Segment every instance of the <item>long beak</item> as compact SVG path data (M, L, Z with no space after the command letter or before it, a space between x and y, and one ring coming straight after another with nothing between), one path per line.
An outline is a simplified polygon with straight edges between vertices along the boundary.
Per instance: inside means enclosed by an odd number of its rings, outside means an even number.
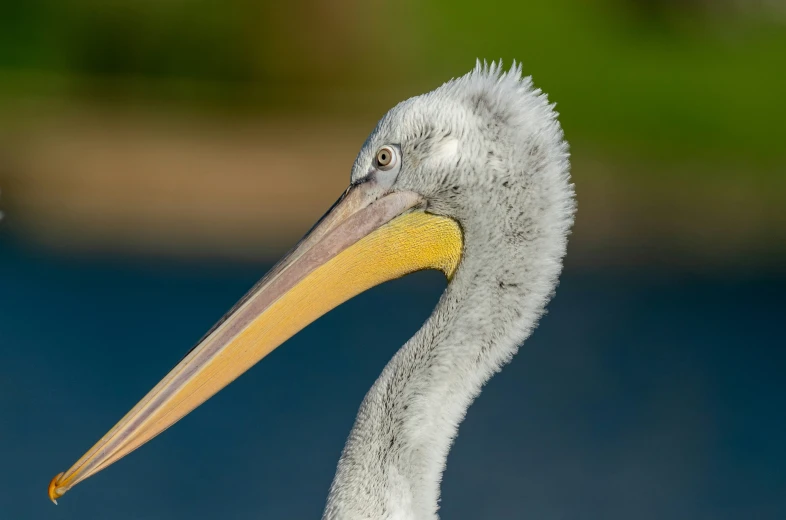
M48 488L49 496L54 502L75 485L120 459L156 436L229 384L294 334L339 304L380 283L420 270L432 268L443 270L449 278L459 263L463 246L462 232L453 219L431 215L422 210L422 198L411 192L398 192L381 195L373 182L351 186L333 207L289 254L283 259L242 299L203 338L143 399L67 471L53 478Z

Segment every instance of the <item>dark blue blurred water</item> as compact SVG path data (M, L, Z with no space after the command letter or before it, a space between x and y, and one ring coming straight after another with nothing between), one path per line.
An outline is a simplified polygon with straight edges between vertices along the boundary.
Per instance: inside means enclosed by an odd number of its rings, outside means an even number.
M437 273L420 273L372 290L323 317L191 415L134 454L77 487L55 507L47 499L45 488L52 475L67 468L131 407L270 266L176 262L115 258L71 258L28 248L6 238L0 244L0 519L143 519L244 518L285 519L319 517L335 465L361 399L391 355L426 319L445 283ZM643 269L635 271L567 272L542 324L512 363L490 383L469 412L448 462L443 487L443 518L635 519L786 519L786 385L785 276L735 272L701 276Z

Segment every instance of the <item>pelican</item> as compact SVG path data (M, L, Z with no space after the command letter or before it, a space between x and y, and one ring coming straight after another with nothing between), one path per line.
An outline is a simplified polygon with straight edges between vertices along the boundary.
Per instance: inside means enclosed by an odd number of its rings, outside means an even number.
M508 362L532 332L556 288L575 211L574 189L570 179L568 148L554 108L515 62L506 72L501 64L478 62L472 71L426 94L399 103L380 120L363 145L352 167L349 188L301 241L230 310L145 397L69 469L53 478L47 491L53 502L80 482L132 452L192 411L308 324L341 303L378 284L423 269L438 269L446 274L448 285L425 324L391 359L362 402L329 491L323 520L437 520L440 483L447 455L466 410L488 380Z

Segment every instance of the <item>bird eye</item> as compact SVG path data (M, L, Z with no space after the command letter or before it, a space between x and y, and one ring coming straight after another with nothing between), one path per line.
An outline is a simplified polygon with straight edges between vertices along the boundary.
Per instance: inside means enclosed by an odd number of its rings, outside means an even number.
M392 147L384 146L377 152L376 159L377 164L380 170L389 170L396 166L397 161L397 157L395 152Z

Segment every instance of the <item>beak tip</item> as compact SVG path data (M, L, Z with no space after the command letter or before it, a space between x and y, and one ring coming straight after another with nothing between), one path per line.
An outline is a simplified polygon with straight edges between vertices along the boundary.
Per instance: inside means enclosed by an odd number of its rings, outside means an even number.
M48 495L51 501L57 506L57 499L63 496L68 489L64 487L58 486L58 482L64 473L61 472L52 479L49 484L48 489Z

